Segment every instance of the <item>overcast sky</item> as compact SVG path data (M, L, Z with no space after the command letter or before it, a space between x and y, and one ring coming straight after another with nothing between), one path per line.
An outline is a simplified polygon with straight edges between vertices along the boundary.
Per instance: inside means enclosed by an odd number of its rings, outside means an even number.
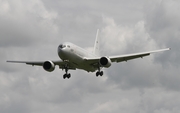
M180 49L180 0L95 0L91 0L87 1L83 0L0 0L0 91L0 113L91 113L179 113L180 111ZM57 68L51 73L44 71L42 67L34 67L23 64L14 64L6 63L6 60L58 60L57 50L58 44L68 41L92 51L97 29L100 29L99 36L101 42L100 46L102 55L116 55L160 49L170 47L172 50L161 53L157 53L144 58L121 63L114 63L109 69L103 69L104 73L104 77L96 77L94 73L89 73L79 70L73 71L69 71L72 75L70 79L62 79L65 72Z

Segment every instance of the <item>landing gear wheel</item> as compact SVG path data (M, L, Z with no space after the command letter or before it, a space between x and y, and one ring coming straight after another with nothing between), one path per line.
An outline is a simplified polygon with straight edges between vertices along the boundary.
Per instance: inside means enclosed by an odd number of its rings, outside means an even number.
M102 75L103 77L103 71L102 71L99 73L101 77Z
M68 80L71 76L70 72L69 74L64 74L63 77L64 79L68 78Z
M70 72L68 75L67 73L67 75L68 80L71 76Z
M63 76L64 80L67 76L67 74L64 74Z
M100 75L99 70L97 73L96 71L96 76L98 77Z

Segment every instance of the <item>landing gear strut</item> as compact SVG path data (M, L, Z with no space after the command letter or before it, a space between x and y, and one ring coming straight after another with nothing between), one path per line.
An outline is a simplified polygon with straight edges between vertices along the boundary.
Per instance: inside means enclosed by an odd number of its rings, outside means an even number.
M69 79L71 76L70 72L69 74L68 72L68 68L69 67L65 66L65 72L66 72L63 76L64 79L67 78Z

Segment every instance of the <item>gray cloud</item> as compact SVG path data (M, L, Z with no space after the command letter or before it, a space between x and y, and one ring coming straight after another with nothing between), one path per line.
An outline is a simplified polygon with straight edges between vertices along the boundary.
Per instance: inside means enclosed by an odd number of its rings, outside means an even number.
M179 106L179 88L180 84L179 69L179 24L180 16L178 12L179 1L161 0L153 0L149 1L139 0L135 1L131 0L97 1L81 1L83 0L71 1L46 0L26 1L22 0L14 1L5 1L1 0L0 5L0 58L0 112L7 113L13 112L18 113L31 112L35 113L62 112L72 113L77 112L101 113L107 112L138 113L142 112L149 113L176 113L180 111ZM51 73L44 71L42 67L33 67L20 64L11 64L4 62L7 60L54 60L58 59L56 51L59 44L65 41L70 41L91 51L93 45L97 28L100 28L99 36L101 40L101 53L104 55L115 55L135 52L139 52L169 47L173 49L167 52L154 54L144 58L118 64L114 63L109 69L103 69L106 74L102 77L95 77L95 73L89 73L82 71L70 71L72 75L71 80L63 80L61 76L65 73L57 67L55 71Z
M178 58L180 57L179 52L179 32L180 16L177 11L179 9L178 4L179 6L179 2L165 0L163 1L157 2L156 5L151 5L150 4L151 10L147 4L147 7L145 8L146 16L145 14L146 22L146 28L148 31L150 36L154 38L158 43L159 44L163 46L170 47L172 48L172 52L171 50L170 53L167 54L165 53L160 56L157 61L161 61L164 65L168 65L170 63L174 62L173 65L174 63L177 67L180 64ZM164 59L165 58L167 59Z

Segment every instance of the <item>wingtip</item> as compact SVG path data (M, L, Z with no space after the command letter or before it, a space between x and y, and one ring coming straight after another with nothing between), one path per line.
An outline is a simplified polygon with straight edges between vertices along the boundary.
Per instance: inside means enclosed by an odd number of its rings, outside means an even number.
M163 49L166 50L171 50L171 48L165 48L167 49Z

